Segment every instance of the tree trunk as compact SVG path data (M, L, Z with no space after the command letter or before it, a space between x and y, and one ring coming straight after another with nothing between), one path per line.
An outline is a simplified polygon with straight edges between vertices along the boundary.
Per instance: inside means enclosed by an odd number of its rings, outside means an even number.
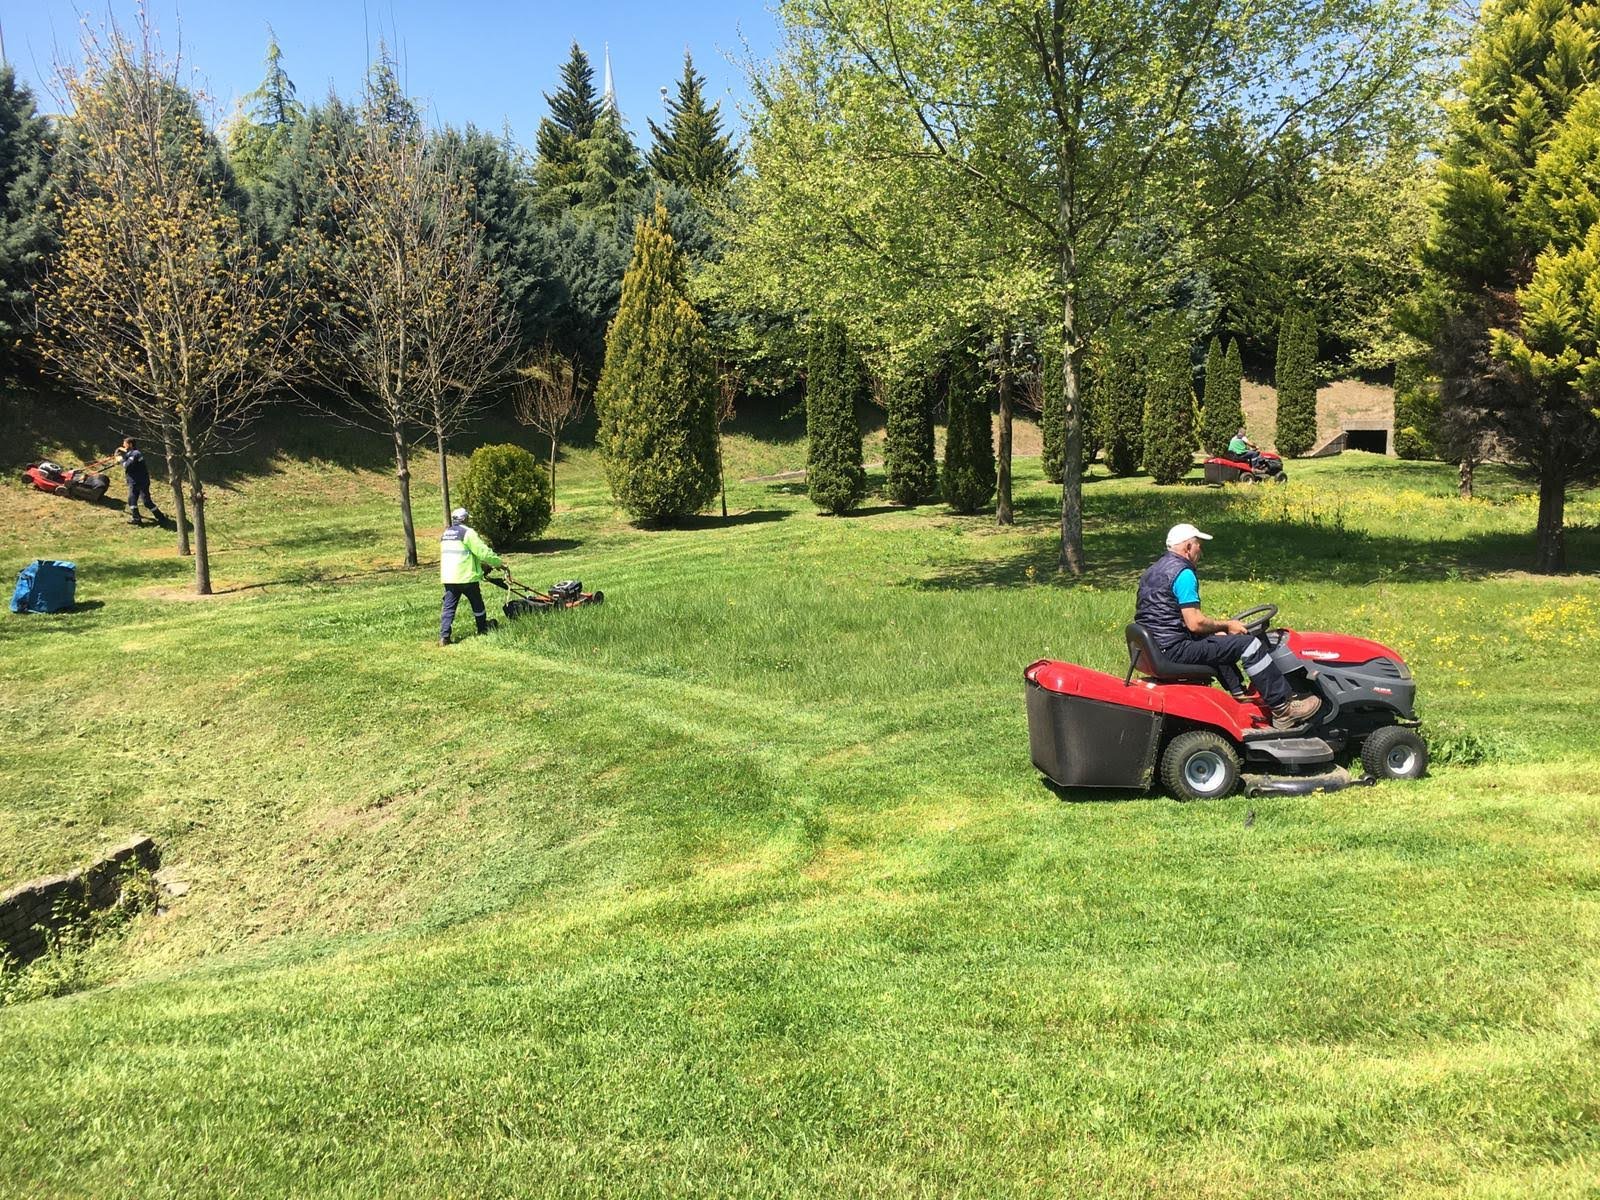
M551 442L549 465L549 473L551 504L552 511L554 511L556 474L558 451L558 443L556 435L552 433L550 438Z
M188 556L191 552L187 511L183 489L184 477L178 468L176 449L170 429L163 429L162 437L169 482L172 488L174 500L174 514L177 527L178 551L181 556Z
M1535 570L1539 573L1551 574L1565 571L1567 564L1565 550L1564 523L1564 510L1566 487L1565 473L1551 468L1547 468L1540 481L1539 504L1537 522L1537 560Z
M1075 305L1071 267L1071 250L1063 251L1063 268L1067 276L1063 315L1063 397L1064 451L1062 493L1061 540L1059 569L1081 577L1085 568L1083 545L1081 496L1082 488L1082 432L1079 405L1080 385L1077 360L1078 349Z
M726 496L725 467L723 457L723 446L722 429L718 426L717 453L722 518L726 519L728 515Z
M1475 461L1470 457L1464 457L1459 461L1458 474L1458 494L1461 499L1470 499L1473 495Z
M208 543L205 516L205 497L190 433L187 417L180 417L180 432L182 443L184 467L188 482L194 522L195 591L200 595L211 595L213 590L209 569Z
M1000 345L998 387L999 409L999 445L997 459L997 525L1008 526L1014 524L1012 492L1013 422L1010 361L1010 335L1002 334Z
M393 445L396 465L396 474L399 487L401 514L406 546L404 564L405 568L416 568L418 564L417 549L410 494L410 474L407 449L402 431L397 424L392 426Z
M436 424L435 431L443 510L443 523L447 528L451 523L451 505L448 466L444 434L441 426Z

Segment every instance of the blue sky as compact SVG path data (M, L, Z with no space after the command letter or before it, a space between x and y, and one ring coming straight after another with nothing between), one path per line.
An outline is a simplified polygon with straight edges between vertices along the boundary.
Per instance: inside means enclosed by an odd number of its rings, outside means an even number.
M367 60L382 36L391 42L410 93L425 102L434 123L474 124L497 133L507 121L517 140L529 146L546 107L541 93L555 88L557 72L575 38L591 56L600 87L604 45L609 43L618 100L637 140L648 141L647 116L661 120L660 86L675 87L686 45L735 128L740 123L732 110L748 96L741 69L728 59L744 57L744 39L759 56L770 55L778 39L776 22L762 0L702 0L693 4L647 3L642 0L526 0L522 3L422 0L255 0L150 0L149 7L166 51L177 49L225 116L234 98L254 88L260 80L269 21L284 52L284 64L304 101L320 98L332 83L346 97L358 92ZM75 56L82 12L98 23L108 10L80 0L3 0L0 16L7 58L38 93L59 56ZM130 0L121 0L110 9L126 27L134 11ZM41 108L54 109L53 102L41 95Z

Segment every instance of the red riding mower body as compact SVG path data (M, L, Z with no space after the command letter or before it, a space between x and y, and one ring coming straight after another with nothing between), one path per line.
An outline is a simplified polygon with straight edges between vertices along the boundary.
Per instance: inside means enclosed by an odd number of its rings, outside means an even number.
M1205 482L1219 484L1233 482L1253 483L1266 481L1283 482L1287 479L1280 456L1270 452L1261 452L1259 465L1254 466L1243 460L1220 456L1207 459L1204 465Z
M1057 787L1150 789L1157 777L1180 800L1211 798L1232 793L1247 768L1261 773L1253 791L1309 792L1380 780L1420 777L1426 771L1428 750L1415 729L1415 683L1403 659L1393 649L1359 637L1268 628L1276 609L1266 605L1250 630L1266 638L1273 660L1296 690L1320 695L1324 705L1307 725L1288 731L1274 729L1270 712L1254 694L1242 700L1213 685L1214 669L1167 660L1142 626L1130 623L1126 631L1131 663L1125 679L1073 664L1042 659L1025 669L1025 684L1032 762ZM1345 755L1358 755L1366 777L1326 773Z

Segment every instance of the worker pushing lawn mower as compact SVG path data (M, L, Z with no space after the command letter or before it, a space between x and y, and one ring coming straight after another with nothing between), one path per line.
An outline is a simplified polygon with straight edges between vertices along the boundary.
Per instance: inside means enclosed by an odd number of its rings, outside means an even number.
M481 586L485 581L512 594L502 609L512 619L525 614L603 603L603 592L584 592L580 581L565 581L555 584L547 594L517 582L507 564L469 524L470 514L464 507L451 512L451 525L442 532L440 547L440 575L443 588L439 645L449 646L455 617L460 601L466 598L481 636L498 624L487 617ZM504 571L504 579L494 577L491 571L498 567Z
M1123 679L1074 664L1041 660L1024 671L1033 764L1059 787L1150 788L1156 776L1180 800L1220 797L1233 791L1243 778L1252 792L1304 793L1390 779L1416 779L1426 772L1428 752L1416 729L1414 680L1400 654L1378 643L1357 637L1271 628L1278 608L1270 603L1226 619L1207 617L1200 608L1197 575L1201 545L1212 538L1186 523L1169 530L1167 552L1141 576L1134 620L1125 630L1130 665ZM1358 777L1336 762L1357 753L1365 774ZM1239 671L1240 662L1251 677L1248 690Z

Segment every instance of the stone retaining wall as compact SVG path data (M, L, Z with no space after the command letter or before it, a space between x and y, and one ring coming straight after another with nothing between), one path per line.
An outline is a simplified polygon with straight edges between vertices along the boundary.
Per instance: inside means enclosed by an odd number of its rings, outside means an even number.
M48 935L81 918L86 912L110 907L118 901L123 875L138 869L153 871L159 867L159 853L152 838L139 836L105 854L90 866L69 873L27 881L0 895L0 958L8 957L16 964L24 964L43 954L48 945Z

